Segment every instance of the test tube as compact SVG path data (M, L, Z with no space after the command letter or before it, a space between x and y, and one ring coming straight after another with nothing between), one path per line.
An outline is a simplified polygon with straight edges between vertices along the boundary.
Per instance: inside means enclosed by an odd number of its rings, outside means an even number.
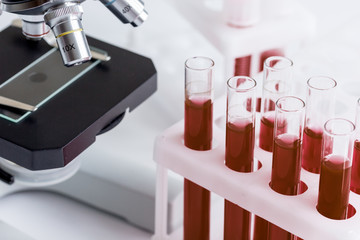
M335 109L335 96L334 98L337 83L334 79L324 76L316 76L310 78L307 82L307 88L306 111L304 134L302 154L302 167L308 171L319 174L320 170L322 137L323 133L323 127L326 121L333 118Z
M273 56L268 58L264 61L263 74L263 91L261 101L261 117L260 124L259 143L259 147L264 150L272 152L273 148L274 136L275 108L276 101L281 97L290 93L290 86L289 82L292 80L293 62L288 58L281 56ZM255 216L254 233L254 240L266 240L267 237L269 222L258 216ZM278 128L278 132L282 129Z
M229 26L238 28L251 26L255 24L259 21L260 17L260 0L224 0L224 8L225 20L226 22Z
M324 126L322 157L320 173L319 192L318 196L317 211L326 217L339 220L342 219L346 219L349 197L351 177L351 173L353 145L353 136L355 128L354 124L348 120L339 118L335 118L327 121Z
M263 83L263 91L261 103L261 115L260 128L259 143L259 147L267 151L272 152L273 148L274 134L275 106L275 102L281 97L289 94L290 90L290 85L289 83L292 79L292 74L293 62L289 59L285 57L278 56L274 56L266 59L264 64Z
M360 97L357 101L356 112L356 116L355 123L356 129L354 146L353 155L352 167L351 178L351 190L356 193L360 195Z
M275 191L281 194L290 195L297 195L300 189L301 155L301 150L305 111L305 103L299 98L292 96L286 96L278 99L276 103L275 129L274 134L274 143L271 178L270 187ZM294 235L273 224L269 224L268 237L269 240L293 239Z
M227 82L227 104L226 127L226 138L225 165L232 170L239 172L252 172L254 163L255 125L255 112L256 106L255 93L256 81L250 77L242 76L236 76L231 78ZM251 214L247 211L239 206L225 199L224 216L224 240L241 239L245 240L250 239L251 231Z
M212 146L213 103L213 86L212 81L214 62L212 59L205 57L195 57L188 59L185 63L185 107L184 130L184 142L185 146L192 149L201 151L210 150ZM209 239L210 217L210 192L206 189L184 178L184 240L201 239Z

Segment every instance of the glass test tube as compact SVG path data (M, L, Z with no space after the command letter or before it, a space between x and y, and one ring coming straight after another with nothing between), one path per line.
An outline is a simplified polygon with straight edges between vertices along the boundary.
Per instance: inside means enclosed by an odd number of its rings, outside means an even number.
M242 172L252 172L254 163L255 125L255 114L256 104L255 93L256 81L250 77L242 76L236 76L229 79L227 83L227 106L226 129L226 143L225 162L226 166L235 171ZM224 240L241 239L245 240L250 239L251 231L251 213L235 204L225 199L224 218Z
M351 175L353 144L353 136L355 128L354 124L348 120L339 118L335 118L327 121L324 126L322 154L319 188L317 207L318 212L327 217L333 219L346 219L349 198Z
M290 195L297 195L300 189L301 155L302 138L304 125L305 103L299 98L291 96L286 96L278 99L276 103L275 129L274 134L274 143L272 167L270 187L275 191L281 194ZM295 236L273 224L269 224L268 237L269 240L293 239Z
M274 56L266 59L264 64L263 83L263 91L261 105L261 114L259 142L259 147L267 151L273 151L274 130L275 110L275 102L281 97L289 94L290 90L290 85L289 83L292 79L292 72L293 64L291 60L287 58L278 56Z
M224 0L224 10L225 20L226 22L229 26L238 28L251 26L255 24L259 21L260 17L260 0Z
M189 59L185 63L185 108L184 131L184 143L186 147L196 150L210 150L212 146L213 103L213 90L212 79L214 63L212 59L204 57L194 57ZM210 191L184 178L184 240L201 239L209 239L210 231Z
M290 93L290 81L292 80L293 62L288 58L281 56L273 56L268 58L264 61L263 76L263 91L261 101L261 117L260 124L259 147L267 151L273 151L274 132L275 112L275 102L281 97ZM255 216L254 234L254 240L266 240L267 238L269 222L260 217Z
M334 97L337 84L335 80L331 78L323 76L316 76L310 78L307 82L307 88L306 111L304 134L302 154L302 167L308 171L319 174L320 170L322 137L323 133L323 127L326 121L334 117L335 107L335 97Z
M355 123L356 129L354 146L353 155L352 167L351 178L351 190L356 193L360 195L360 97L357 101L356 112L356 116Z

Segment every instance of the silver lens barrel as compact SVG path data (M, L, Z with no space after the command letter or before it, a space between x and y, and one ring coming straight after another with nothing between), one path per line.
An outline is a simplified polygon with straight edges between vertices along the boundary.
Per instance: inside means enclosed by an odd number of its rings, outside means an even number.
M45 35L49 33L50 29L45 23L44 20L43 15L36 15L32 16L28 15L24 15L23 17L22 15L22 31L23 35L25 35L27 39L37 41L42 39Z
M144 8L144 5L142 1L138 0L100 0L106 7L124 23L129 23L133 26L136 27L140 25L147 19L148 15Z
M83 29L81 21L82 17L83 11L82 7L76 3L66 3L55 8L52 8L47 11L44 16L45 22L49 25L53 32L56 38L57 43L65 66L77 65L90 60L91 58L91 54L89 48Z

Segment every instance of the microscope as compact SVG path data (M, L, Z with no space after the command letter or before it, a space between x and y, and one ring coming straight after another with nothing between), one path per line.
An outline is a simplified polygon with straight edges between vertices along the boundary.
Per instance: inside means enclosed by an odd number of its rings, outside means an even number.
M114 190L114 184L108 175L99 181L91 171L98 172L96 165L92 170L81 168L81 161L87 161L78 156L94 143L98 135L105 133L119 124L125 116L151 96L157 90L157 75L155 67L151 59L85 35L81 20L83 12L81 4L84 0L2 0L0 5L3 12L18 14L22 20L22 28L10 26L0 32L0 44L5 47L0 49L0 88L0 197L19 191L37 189L54 191L74 198L106 211L116 209L113 202L108 202L109 194L122 195L121 191ZM142 24L148 17L141 0L100 0L122 22L136 27ZM83 189L88 189L96 179L99 187L93 187L100 192L89 199L87 191L73 191L72 187L76 186ZM50 35L57 43L55 47L47 42ZM103 60L93 56L92 52L106 56ZM123 209L113 213L123 217ZM1 233L8 230L0 224ZM101 158L96 164L102 164Z
M84 32L81 20L82 20L83 9L80 4L85 0L4 0L1 2L1 9L6 12L18 14L22 17L22 31L27 39L36 41L40 40L49 33L51 29L54 35L65 66L69 66L78 65L91 59L91 55L87 40ZM135 27L139 26L147 19L148 15L144 8L144 3L140 0L101 0L101 3L105 5L113 14L125 24L129 23Z

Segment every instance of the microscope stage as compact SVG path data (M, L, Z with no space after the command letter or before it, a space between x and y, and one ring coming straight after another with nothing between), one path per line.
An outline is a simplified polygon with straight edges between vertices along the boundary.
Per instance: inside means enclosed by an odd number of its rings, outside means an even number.
M16 122L0 117L0 156L30 170L42 170L63 167L71 161L94 142L97 135L108 130L117 124L123 117L127 109L132 110L156 91L157 86L156 77L156 70L151 60L144 57L108 44L88 36L89 45L107 52L111 57L111 61L96 63L97 62L87 63L91 67L82 66L87 71L76 74L76 80L72 81L61 90L47 99L36 111L29 113L20 121ZM9 27L0 32L0 45L7 46L0 49L0 63L2 67L0 71L0 96L3 96L2 89L4 83L25 68L29 68L26 73L29 77L23 79L24 83L23 92L27 87L27 81L33 81L32 76L39 76L39 70L28 66L53 50L45 41L33 42L27 40L22 36L21 29ZM44 72L49 71L45 79L41 79L34 84L44 84L48 81L54 82L66 78L68 71L74 70L57 63L59 69L53 71L49 69L55 66L44 60ZM57 58L61 59L60 54L56 51ZM34 69L33 75L30 70ZM53 76L48 75L54 72Z

